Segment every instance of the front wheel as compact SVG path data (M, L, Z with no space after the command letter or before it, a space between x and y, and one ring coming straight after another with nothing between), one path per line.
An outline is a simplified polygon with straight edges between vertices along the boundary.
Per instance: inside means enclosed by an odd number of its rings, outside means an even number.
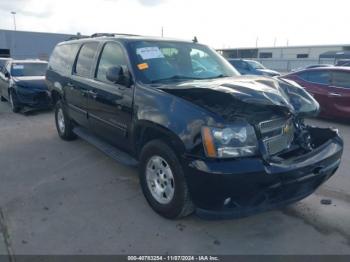
M188 188L181 164L173 150L166 144L160 140L154 140L145 145L141 153L140 162L140 167L139 171L141 187L146 198L151 207L158 213L163 216L171 219L180 218L191 214L194 210L194 206L191 200Z
M55 118L56 128L59 135L63 140L72 140L76 138L76 136L73 132L73 124L71 120L66 113L61 101L58 101L55 108Z

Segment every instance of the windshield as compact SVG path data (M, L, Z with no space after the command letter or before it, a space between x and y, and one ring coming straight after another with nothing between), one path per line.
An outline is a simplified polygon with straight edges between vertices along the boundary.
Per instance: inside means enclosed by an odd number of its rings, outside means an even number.
M28 76L44 76L47 68L47 63L13 63L11 69L11 75L15 77Z
M137 41L129 44L130 57L133 57L132 61L136 61L133 65L142 82L149 83L153 83L167 81L179 81L189 79L208 79L240 75L228 62L213 50L205 46L193 43L158 41Z
M249 63L249 65L255 69L265 69L265 67L263 65L256 61L250 60L245 62Z

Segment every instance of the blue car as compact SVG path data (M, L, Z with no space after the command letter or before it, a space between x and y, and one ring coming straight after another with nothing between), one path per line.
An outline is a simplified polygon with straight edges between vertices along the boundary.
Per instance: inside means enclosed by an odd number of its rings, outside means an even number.
M261 75L273 77L274 76L280 76L280 73L276 71L265 68L263 65L258 62L253 60L233 59L228 59L229 63L234 66L237 71L239 71L240 74L245 75Z

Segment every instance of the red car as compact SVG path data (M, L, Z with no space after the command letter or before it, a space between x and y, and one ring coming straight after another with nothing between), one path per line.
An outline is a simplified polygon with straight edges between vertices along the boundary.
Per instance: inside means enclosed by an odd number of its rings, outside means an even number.
M303 87L310 93L311 93L320 104L321 110L320 116L342 119L350 119L350 68L344 67L324 67L320 68L315 68L302 70L283 76L283 78L293 80Z

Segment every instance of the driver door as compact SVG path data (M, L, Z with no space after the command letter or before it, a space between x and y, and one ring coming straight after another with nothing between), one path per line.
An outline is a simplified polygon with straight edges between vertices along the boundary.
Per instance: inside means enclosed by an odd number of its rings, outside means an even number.
M90 128L98 135L114 145L126 150L128 150L128 143L127 139L131 124L132 116L132 108L133 88L123 85L110 82L106 77L107 70L112 67L117 66L121 66L126 73L128 69L126 56L121 45L115 42L108 42L104 44L100 53L94 78L90 84L92 88L90 93L89 91L88 110L88 116Z

